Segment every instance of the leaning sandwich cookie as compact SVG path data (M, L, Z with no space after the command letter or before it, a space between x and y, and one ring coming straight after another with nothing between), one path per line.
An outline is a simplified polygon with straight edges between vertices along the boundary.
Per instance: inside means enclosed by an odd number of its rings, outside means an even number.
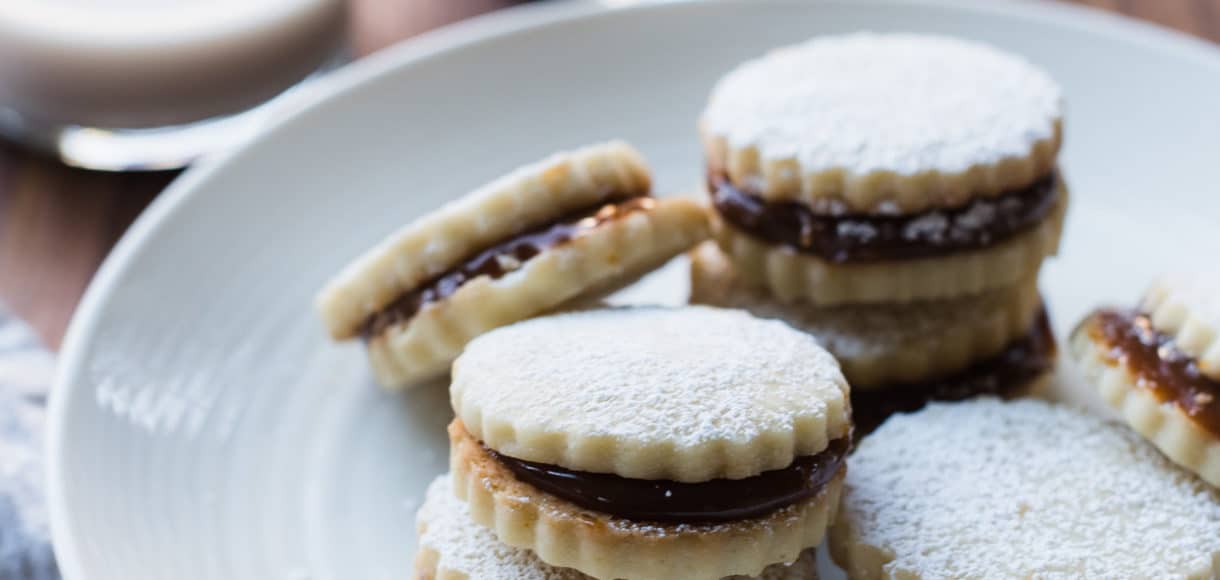
M1030 399L1008 402L985 398L959 403L936 403L914 414L896 415L860 443L851 459L838 518L828 537L831 556L853 579L992 578L1166 578L1212 579L1220 572L1220 494L1171 463L1129 429L1076 410Z
M958 400L981 395L993 395L1008 398L1038 394L1048 382L1056 359L1056 344L1035 279L970 296L934 301L823 306L782 303L764 290L745 286L732 263L713 242L705 242L690 252L692 303L744 309L759 317L779 319L811 335L838 360L850 385L856 435L866 435L893 413L914 411L930 401Z
M449 428L454 491L470 506L471 517L509 545L533 551L542 561L602 578L670 578L715 579L733 575L756 575L772 564L793 562L822 540L826 526L833 521L852 431L848 388L835 361L808 336L777 322L757 319L744 312L698 307L681 308L637 307L565 314L526 321L488 333L472 341L453 367L451 396L456 418Z
M488 330L557 309L572 300L621 286L667 261L708 236L705 212L694 200L652 198L649 172L638 152L626 144L613 142L562 153L519 169L419 219L395 233L347 267L321 291L315 303L333 339L364 339L376 380L388 387L402 387L443 374L469 340Z
M550 566L529 551L509 546L500 542L491 531L475 523L471 518L468 506L454 496L451 478L443 474L430 485L416 518L419 546L415 561L415 578L419 580L595 580L589 576L573 569ZM733 576L731 580L817 580L815 550L809 549L791 564L773 564L757 576Z
M751 285L766 288L780 300L826 304L918 301L974 294L1035 278L1044 258L1057 252L1068 196L1055 162L1061 141L1062 98L1060 88L1047 74L1020 58L974 42L937 36L860 33L819 38L773 51L730 72L716 85L700 120L715 238Z
M1108 405L1116 410L1126 422L1176 463L1192 471L1212 485L1220 488L1220 277L1204 275L1170 275L1156 280L1136 308L1101 308L1080 322L1071 337L1071 351Z

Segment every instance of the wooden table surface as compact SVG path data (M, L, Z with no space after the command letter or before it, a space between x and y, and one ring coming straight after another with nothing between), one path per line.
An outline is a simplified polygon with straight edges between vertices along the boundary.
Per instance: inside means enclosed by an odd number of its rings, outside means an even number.
M150 174L105 174L72 169L9 145L0 144L0 301L29 322L49 346L57 349L70 316L92 275L115 242L145 206L176 176L170 173ZM509 0L352 0L355 53L363 55L424 30L508 4ZM1220 0L1072 0L1159 23L1220 43Z

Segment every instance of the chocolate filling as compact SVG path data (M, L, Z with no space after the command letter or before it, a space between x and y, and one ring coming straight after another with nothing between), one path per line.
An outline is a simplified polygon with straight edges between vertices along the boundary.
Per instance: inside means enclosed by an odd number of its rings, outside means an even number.
M984 395L992 395L1007 398L1018 396L1030 382L1053 367L1056 350L1054 337L1044 308L1029 333L1011 343L999 354L975 363L959 373L940 379L917 384L896 384L868 390L853 390L851 396L856 432L864 436L874 430L892 414L917 411L932 401L957 401Z
M831 441L827 448L818 454L799 457L788 467L737 480L721 479L698 483L684 483L665 480L630 479L615 475L574 471L556 466L525 461L505 456L485 448L489 454L508 468L518 480L584 508L635 521L671 523L713 523L744 520L763 516L818 494L839 471L850 446L849 437Z
M513 236L465 259L455 267L403 294L376 313L368 317L359 328L359 334L367 340L396 324L407 321L426 305L451 296L465 283L480 276L499 278L519 268L523 263L544 251L564 244L586 232L613 220L637 211L651 209L655 204L655 199L645 194L615 198L563 215L551 223Z
M1137 377L1139 386L1149 390L1161 403L1172 402L1198 426L1216 436L1220 435L1220 382L1202 373L1195 358L1180 350L1174 342L1173 337L1154 328L1148 315L1132 311L1104 309L1097 312L1087 327L1090 337L1108 347L1107 357L1112 363L1122 364Z
M814 255L834 263L913 259L978 249L996 244L1033 228L1050 214L1058 198L1057 173L1051 172L1028 186L1007 191L997 196L977 199L967 205L906 215L884 215L849 213L838 214L820 213L801 203L768 201L735 187L723 173L709 174L708 181L714 207L726 222L754 237L770 243L786 245L800 252Z

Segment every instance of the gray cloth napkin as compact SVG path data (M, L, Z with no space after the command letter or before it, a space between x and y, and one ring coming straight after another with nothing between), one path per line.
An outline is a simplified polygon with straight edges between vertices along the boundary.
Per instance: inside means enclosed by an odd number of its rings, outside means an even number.
M0 305L0 580L53 580L59 577L50 542L43 484L44 474L43 452L46 398L53 376L54 358L42 346L29 328Z

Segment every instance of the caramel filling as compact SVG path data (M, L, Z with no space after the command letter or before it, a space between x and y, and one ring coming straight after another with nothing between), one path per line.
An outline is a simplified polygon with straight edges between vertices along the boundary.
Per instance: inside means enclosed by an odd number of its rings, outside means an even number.
M1122 365L1136 376L1139 387L1149 390L1161 403L1172 403L1198 426L1216 436L1220 436L1220 382L1200 372L1196 359L1180 350L1173 341L1173 337L1154 328L1148 315L1132 311L1104 309L1099 311L1086 322L1090 338L1106 347L1105 359L1112 365Z
M522 267L524 263L546 250L558 247L602 225L635 212L648 210L655 206L656 200L646 194L622 197L569 213L548 224L513 236L467 258L451 269L405 293L365 320L359 328L359 334L367 340L378 335L390 327L409 320L425 306L451 296L465 283L481 276L499 278Z
M918 384L896 384L868 390L853 390L851 394L854 421L858 434L867 434L874 430L892 414L917 411L932 401L958 401L977 396L988 395L1010 398L1022 395L1030 382L1053 368L1056 351L1056 345L1047 314L1044 309L1039 315L1029 333L1011 343L1000 353L975 363L962 371L940 379Z
M713 205L726 222L749 235L772 244L780 244L834 263L862 262L911 259L945 255L992 246L1034 228L1052 212L1058 198L1057 174L1052 172L1026 187L1007 191L997 196L977 199L967 205L906 215L887 215L819 212L802 203L769 201L738 188L722 173L711 173L708 179Z
M556 466L531 462L508 457L486 448L487 453L509 469L519 481L584 508L635 521L696 524L736 521L764 516L817 495L839 472L850 446L849 437L831 441L827 448L818 454L799 457L788 467L737 480L721 479L698 483L684 483L665 480L645 480L624 478L616 475L575 471Z

